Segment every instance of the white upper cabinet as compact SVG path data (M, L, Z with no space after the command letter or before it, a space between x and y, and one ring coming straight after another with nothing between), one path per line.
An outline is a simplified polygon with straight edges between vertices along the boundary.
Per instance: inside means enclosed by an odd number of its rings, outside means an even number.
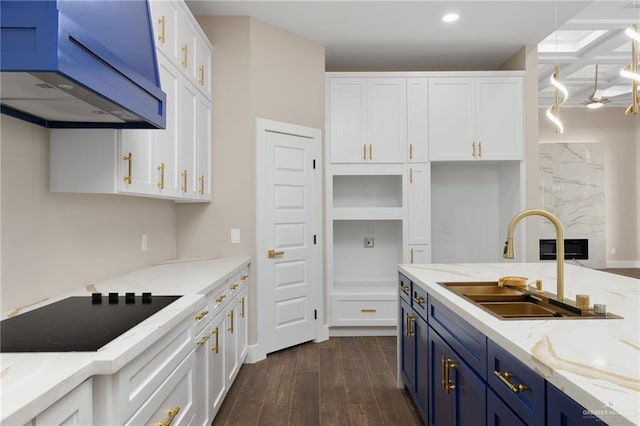
M428 113L429 121L429 157L430 161L491 160L523 160L523 108L522 77L498 76L482 77L434 77L429 79Z
M351 78L333 77L328 80L327 112L332 163L401 163L405 161L406 138L406 78Z
M416 77L407 78L407 122L408 162L412 163L417 162L428 162L428 128L428 78Z
M172 63L178 62L178 34L180 5L176 2L163 0L151 0L150 7L154 31L154 37L156 48L169 58Z
M208 45L202 38L198 38L196 42L196 57L195 61L196 69L196 79L195 81L199 89L204 95L207 100L211 101L211 86L212 54L211 48Z
M430 168L429 164L409 164L407 192L408 216L408 244L430 244L431 238L431 229L430 212L431 208L430 191L431 186L430 179Z

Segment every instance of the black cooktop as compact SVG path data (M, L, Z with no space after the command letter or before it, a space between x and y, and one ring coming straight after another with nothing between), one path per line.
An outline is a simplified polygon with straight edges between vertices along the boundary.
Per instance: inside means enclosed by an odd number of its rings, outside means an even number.
M123 297L111 292L110 296L95 294L91 297L70 297L51 304L19 315L15 317L0 321L0 352L69 352L96 351L128 330L176 300L182 296L159 296L146 293L142 296L135 296L132 292Z

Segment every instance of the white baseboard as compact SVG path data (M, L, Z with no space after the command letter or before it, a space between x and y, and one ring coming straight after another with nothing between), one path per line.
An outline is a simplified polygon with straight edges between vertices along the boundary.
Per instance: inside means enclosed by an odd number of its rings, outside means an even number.
M632 261L634 260L624 261L614 261L608 260L607 263L607 268L640 268L640 260Z
M397 327L393 326L381 326L369 327L345 326L343 327L333 327L329 328L329 336L336 337L366 336L397 336Z
M248 346L247 355L245 361L248 364L252 364L266 359L266 354L257 342L256 344Z

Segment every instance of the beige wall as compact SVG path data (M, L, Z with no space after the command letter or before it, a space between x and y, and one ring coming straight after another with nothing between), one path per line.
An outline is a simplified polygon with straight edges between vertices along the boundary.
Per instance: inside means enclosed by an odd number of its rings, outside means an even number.
M255 259L256 234L255 221L256 118L264 118L317 128L324 129L324 47L291 34L249 17L208 17L198 17L199 23L214 46L213 85L213 148L212 152L213 184L213 202L208 205L180 205L177 210L178 226L177 239L178 255L183 256L223 256L248 255ZM251 311L250 342L256 342L255 281L250 288ZM241 232L241 244L230 244L230 228L239 228Z
M175 257L175 207L173 202L124 196L48 193L48 130L1 114L0 118L1 168L1 246L1 310L5 313L13 308L26 305L67 290L127 271L139 268ZM149 250L143 254L140 250L142 233L148 233Z
M606 144L605 155L605 173L607 262L634 262L640 260L640 223L638 219L640 212L638 208L640 154L636 151L640 145L638 132L640 116L626 116L623 108L605 107L594 112L585 108L566 108L561 110L561 116L565 129L564 135L555 134L555 128L546 118L544 109L539 109L540 141L567 142L601 142ZM538 196L538 181L536 172L535 178L529 178L529 190ZM611 248L616 248L617 254L611 255Z

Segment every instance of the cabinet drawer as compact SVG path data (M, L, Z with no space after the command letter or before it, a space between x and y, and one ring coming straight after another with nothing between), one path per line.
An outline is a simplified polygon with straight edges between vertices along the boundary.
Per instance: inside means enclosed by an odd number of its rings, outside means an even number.
M407 277L399 273L399 293L401 298L409 304L411 303L412 284L411 280Z
M428 317L428 305L427 292L423 289L417 285L413 284L412 289L412 296L411 305L416 313L418 313L426 322Z
M545 380L539 375L513 356L493 342L488 341L488 368L487 381L490 386L505 402L512 410L528 424L544 424L545 414Z
M128 418L141 407L144 402L154 393L170 374L182 361L193 348L194 337L192 323L192 317L188 319L175 328L128 364L117 374L116 383L120 410L118 418L121 422Z
M92 378L87 380L57 401L41 413L33 420L26 425L57 425L78 424L76 425L91 424L93 421L93 413Z
M526 424L520 420L514 412L490 389L487 390L487 417L486 426L501 426L505 425L514 426L526 426ZM547 423L551 425L556 423Z
M196 336L213 317L213 311L212 313L209 301L208 301L198 307L194 312L193 318L193 323L194 327L193 334Z
M487 376L487 338L480 332L474 328L452 311L431 296L428 301L429 309L428 324L441 335L449 344L466 362L472 366L476 373L486 380Z
M195 415L195 409L193 399L196 391L195 386L195 370L194 372L195 359L193 350L182 363L171 373L167 379L133 416L126 423L127 425L168 424L189 424Z
M356 325L361 326L365 325L380 326L396 326L398 315L398 302L396 298L389 295L372 296L356 295L334 295L332 303L332 325Z

